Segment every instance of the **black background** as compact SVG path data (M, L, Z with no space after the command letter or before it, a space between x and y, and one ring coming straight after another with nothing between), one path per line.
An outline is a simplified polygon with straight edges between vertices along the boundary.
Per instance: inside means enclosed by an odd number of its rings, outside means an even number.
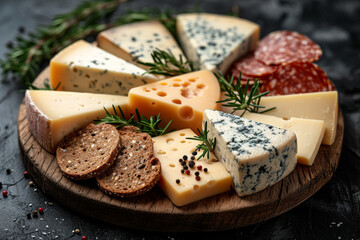
M262 1L258 0L230 1L209 0L196 2L188 0L177 1L143 0L136 0L122 6L121 10L128 9L138 10L147 7L156 7L183 10L197 5L207 12L228 13L237 8L240 16L260 24L262 37L274 30L284 29L297 31L308 36L317 42L323 48L323 55L318 64L324 69L339 91L340 104L345 120L345 132L343 148L339 166L330 182L312 197L294 209L271 220L244 228L221 232L210 233L164 233L136 231L115 226L83 216L69 210L54 199L42 194L41 189L28 187L29 179L24 179L23 172L25 171L19 151L16 123L18 109L24 94L16 81L0 82L0 180L3 184L1 191L6 190L10 193L7 199L0 195L0 239L81 239L82 234L91 239L200 239L208 238L241 239L360 239L360 0L334 1L318 0L314 1L276 0ZM32 31L40 24L47 24L55 15L71 10L82 1L64 0L0 0L0 58L3 59L6 51L5 45L17 36L19 26L24 26L27 32ZM27 219L26 214L42 206L46 212L37 219ZM80 235L72 233L75 228L82 230ZM6 174L6 169L11 169L11 174ZM55 204L49 205L49 201Z

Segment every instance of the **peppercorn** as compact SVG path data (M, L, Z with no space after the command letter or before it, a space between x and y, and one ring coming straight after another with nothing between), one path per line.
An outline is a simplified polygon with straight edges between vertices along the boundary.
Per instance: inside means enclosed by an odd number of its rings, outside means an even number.
M183 168L184 170L188 170L188 166L184 166Z
M200 176L196 176L195 178L197 181L201 181L199 180L201 179Z
M195 155L193 156L197 155L197 151L196 150L192 152L192 155Z
M183 161L183 159L179 159L179 162L182 163Z
M6 169L6 173L9 174L11 174L11 170L10 169Z
M193 161L189 161L189 167L192 168L195 166L195 162Z
M27 180L30 176L30 173L27 171L24 172L24 176Z
M29 213L26 214L27 219L31 219L31 214Z
M191 156L191 160L195 160L195 156Z
M185 171L184 169L181 169L181 170L182 175Z
M19 33L23 34L25 32L25 28L22 26L21 25L18 29Z
M195 173L196 176L199 176L200 173L197 171Z
M76 234L80 234L80 229L75 229L74 232Z
M86 236L82 236L82 240L87 240L87 237Z
M197 170L201 171L202 170L202 166L200 165L198 165L197 168Z
M209 171L208 170L207 168L204 168L204 171L205 173Z
M188 159L187 155L184 155L183 158L185 161Z
M0 182L0 190L2 187L2 182Z
M38 212L35 210L33 211L32 212L32 216L35 218L39 217L38 216Z
M176 183L179 184L180 182L180 180L178 179L176 179Z
M188 175L190 175L190 170L186 170L186 172L184 172Z
M39 208L38 211L40 214L43 214L44 212L43 208Z
M29 186L32 187L34 186L34 182L33 181L29 181Z
M8 192L6 191L3 191L2 193L4 198L5 196L5 199L8 195Z
M184 162L183 160L181 163L182 166L185 166L186 164L185 160Z

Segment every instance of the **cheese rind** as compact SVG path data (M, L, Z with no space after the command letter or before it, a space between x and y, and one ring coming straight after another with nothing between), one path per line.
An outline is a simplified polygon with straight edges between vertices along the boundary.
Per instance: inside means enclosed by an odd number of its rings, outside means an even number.
M104 106L112 115L114 113L111 105L120 106L124 112L128 112L127 108L128 98L124 96L84 93L52 91L36 90L27 90L25 96L25 100L28 125L30 131L38 142L48 151L52 153L55 152L58 143L67 135L73 131L81 128L92 122L94 120L99 119L105 116Z
M133 86L134 87L157 81L156 77L152 75L146 74L144 70L121 59L105 51L82 40L79 40L61 51L54 57L50 60L50 82L53 89L59 85L58 90L68 91L102 93L126 95Z
M175 57L178 58L180 54L184 60L184 55L175 40L170 33L161 22L154 20L152 21L144 21L123 25L109 29L100 33L98 36L97 41L99 47L112 54L136 65L144 69L148 69L150 68L137 62L153 62L151 54L156 48L167 52L170 50Z
M292 172L295 167L297 162L296 157L297 145L296 136L292 131L281 129L265 124L257 122L231 114L213 110L205 110L203 124L207 123L209 133L208 138L216 138L216 142L215 155L225 166L232 176L234 189L240 197L258 192L276 183Z
M213 71L217 71L226 72L232 63L238 58L244 55L248 52L254 50L258 42L260 31L259 25L258 25L247 20L229 16L204 13L186 13L177 15L177 35L188 59L200 63L202 69L207 69Z
M139 87L131 89L129 93L129 105L130 109L138 109L142 115L148 117L161 114L161 123L162 127L171 121L170 129L179 129L190 128L197 133L197 129L201 129L203 113L204 109L220 109L220 104L216 103L220 98L220 88L217 80L213 73L207 70L203 70L178 76Z
M190 168L190 175L180 172L183 167L179 161L184 155L187 155L189 160L198 143L197 141L187 139L185 138L197 136L191 129L184 129L153 138L155 156L160 160L162 168L161 173L161 177L159 181L159 186L163 191L176 206L182 206L217 194L225 192L230 190L231 182L231 177L221 162L216 161L215 156L211 153L209 159L203 158L195 161L195 168ZM200 179L199 181L195 179L195 172L199 172ZM202 169L198 170L196 167L201 165ZM206 167L208 171L205 174L204 170ZM180 183L176 183L177 179L179 179ZM197 158L201 152L198 152Z

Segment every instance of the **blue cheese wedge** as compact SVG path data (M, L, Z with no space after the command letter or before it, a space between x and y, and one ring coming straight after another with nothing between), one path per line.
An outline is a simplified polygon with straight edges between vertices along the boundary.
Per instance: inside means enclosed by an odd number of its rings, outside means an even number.
M177 16L177 35L188 59L199 62L202 69L206 69L212 71L217 71L226 72L234 60L244 55L248 52L254 50L258 42L260 31L259 25L258 25L247 20L235 17L212 14L204 13L189 13L187 14L181 14Z
M112 54L136 65L144 69L149 69L145 65L139 64L138 61L143 62L153 62L151 54L156 48L165 51L171 51L177 59L181 55L184 60L185 60L184 54L169 31L158 21L152 20L154 21L144 21L123 25L109 29L100 33L97 38L98 46L108 52Z
M58 90L80 92L104 93L111 94L126 95L131 88L153 82L158 80L155 76L148 74L142 69L101 49L82 40L79 40L61 51L50 61L50 81L53 88L59 86Z
M273 126L257 122L224 112L213 110L205 110L203 120L203 124L207 123L209 138L216 138L217 144L214 152L218 160L222 162L231 175L233 180L233 186L236 192L240 197L258 192L276 183L293 171L296 165L297 161L296 155L297 151L297 141L295 133L288 130L277 128Z

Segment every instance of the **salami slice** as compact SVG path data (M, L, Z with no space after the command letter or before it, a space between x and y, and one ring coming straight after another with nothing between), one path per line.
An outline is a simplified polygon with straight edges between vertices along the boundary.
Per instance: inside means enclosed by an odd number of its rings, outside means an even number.
M239 71L248 76L260 77L261 76L269 75L273 73L277 70L278 66L272 66L266 65L256 59L255 58L253 53L249 54L243 58L242 58L235 62L233 66Z
M317 60L321 57L322 53L321 48L317 44L307 37L296 32L284 31L277 31L271 33L261 40L254 54L256 59L268 65L288 64L294 62L306 62L311 63Z
M271 75L266 83L261 86L260 92L270 91L269 95L283 95L303 93L317 92L326 91L331 91L335 89L334 85L328 78L323 70L318 66L314 64L310 63L292 63L292 64L280 66L278 71Z
M242 73L241 76L241 84L244 85L246 84L248 79L250 80L249 83L251 86L253 83L255 78L262 84L266 82L268 77L271 75L257 77L253 76L245 75L247 74ZM238 80L240 71L235 68L232 68L229 72L229 76L234 75L234 79L237 81Z

